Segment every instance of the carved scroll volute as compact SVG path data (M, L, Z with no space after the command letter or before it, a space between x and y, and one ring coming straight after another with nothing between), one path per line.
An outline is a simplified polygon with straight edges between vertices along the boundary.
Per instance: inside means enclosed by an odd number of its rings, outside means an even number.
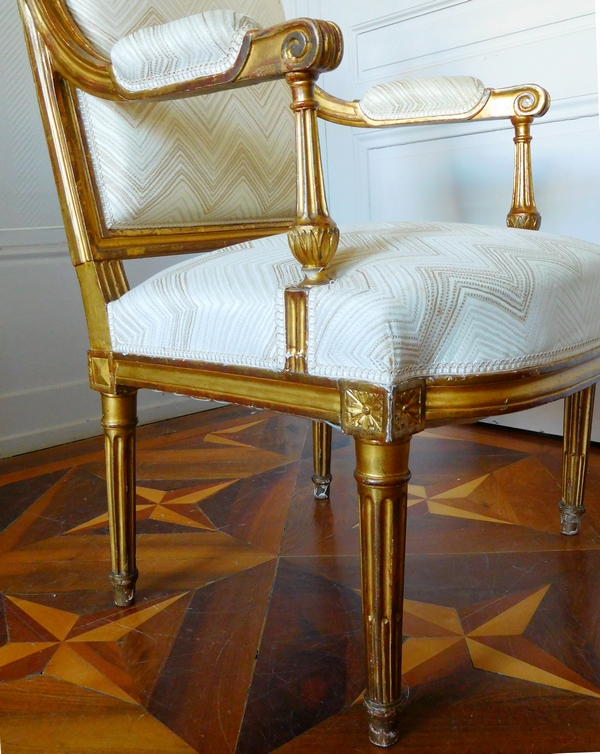
M314 82L317 75L309 72L287 74L286 78L291 87L293 100L292 107L295 116L297 163L297 216L295 225L288 231L289 245L294 256L302 265L306 277L301 285L316 285L328 282L326 268L336 252L339 240L339 231L334 221L329 216L324 188L316 113L318 106L314 96Z
M511 120L515 129L515 159L514 182L512 206L507 218L507 226L512 227L533 230L539 230L541 223L541 216L537 210L535 202L533 184L531 162L531 140L530 127L533 120L532 116L515 116Z

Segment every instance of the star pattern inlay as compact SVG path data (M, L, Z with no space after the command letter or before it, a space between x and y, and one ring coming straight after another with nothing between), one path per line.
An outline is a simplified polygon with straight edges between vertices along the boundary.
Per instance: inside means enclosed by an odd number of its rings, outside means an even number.
M185 489L165 490L144 486L136 486L136 520L141 521L147 519L196 529L214 531L216 527L197 505L203 501L235 483L238 478L234 478L215 484L205 484ZM263 423L263 419L207 433L202 439L204 443L244 449L255 450L253 446L231 439L230 435L239 433ZM109 522L108 513L104 513L69 530L65 534L77 534L96 529L107 527Z
M233 484L236 480L231 480L215 485L203 486L181 490L168 491L140 486L135 487L138 501L136 505L136 517L138 521L149 519L204 530L215 530L215 527L205 514L198 508L197 504ZM108 526L108 513L96 517L69 530L66 534L80 533L90 530Z
M504 518L480 512L486 509L480 504L470 499L470 496L492 475L486 474L477 478L429 496L425 486L408 484L408 508L422 503L426 503L429 513L436 515L510 525L518 524L515 516L511 516L512 511L504 512Z
M600 690L523 635L551 585L547 585L541 588L511 595L463 610L409 600L405 600L403 633L407 638L403 645L402 670L404 678L410 686L450 675L468 665L480 670L540 684L600 699Z
M6 618L10 640L0 648L0 683L14 680L35 674L42 674L105 694L135 704L141 704L141 698L126 668L118 642L131 633L140 631L147 622L188 594L184 592L170 597L153 601L145 607L135 607L124 610L117 608L95 614L81 615L5 594Z

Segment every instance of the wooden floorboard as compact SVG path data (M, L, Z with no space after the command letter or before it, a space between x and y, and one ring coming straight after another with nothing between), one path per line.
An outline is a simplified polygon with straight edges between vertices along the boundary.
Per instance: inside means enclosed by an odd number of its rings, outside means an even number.
M2 754L73 752L194 752L212 754L290 754L371 752L361 698L364 685L357 516L352 443L334 432L332 502L316 504L312 497L310 424L302 419L229 407L144 427L139 432L137 509L140 575L137 605L124 610L113 607L107 577L109 558L101 439L94 439L0 461L0 738ZM425 754L549 754L600 750L600 449L591 449L586 515L580 537L565 538L557 532L562 443L555 439L497 427L473 425L429 430L412 440L404 630L404 675L410 689L398 751Z

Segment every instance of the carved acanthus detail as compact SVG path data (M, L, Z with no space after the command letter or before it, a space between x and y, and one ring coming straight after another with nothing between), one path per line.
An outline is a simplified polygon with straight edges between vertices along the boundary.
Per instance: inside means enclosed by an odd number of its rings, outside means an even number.
M514 228L530 230L538 230L541 226L541 216L537 213L528 213L524 212L520 213L511 213L507 219L507 225Z
M303 266L308 278L316 280L322 275L322 271L328 264L335 254L339 241L339 229L333 224L328 227L313 225L295 225L288 231L288 241L293 255Z

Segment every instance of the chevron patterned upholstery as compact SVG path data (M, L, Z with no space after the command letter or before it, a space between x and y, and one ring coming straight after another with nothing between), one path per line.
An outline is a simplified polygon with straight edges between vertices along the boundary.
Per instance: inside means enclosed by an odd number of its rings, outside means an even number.
M281 81L201 97L167 102L122 104L94 98L80 91L78 98L106 226L113 229L126 228L189 226L272 220L291 220L295 215L295 165L293 117L290 108L291 97L287 85ZM94 0L66 0L75 20L92 43L107 57L117 42L133 32L198 14L226 10L232 6L231 0ZM254 20L262 27L274 25L284 19L279 0L235 0L235 11Z
M359 106L364 115L374 120L385 120L464 115L473 109L484 98L484 84L476 78L468 76L455 76L400 80L378 85L368 90L360 101Z
M343 227L339 248L330 269L334 282L310 290L308 308L308 373L322 377L360 379L390 386L399 377L491 373L556 362L600 346L600 320L588 302L600 300L600 247L583 241L527 231L458 224L422 223L393 223ZM285 360L283 288L301 281L301 270L290 254L286 236L274 236L206 254L168 269L108 305L113 348L116 352L283 370Z
M259 28L258 22L232 11L216 10L179 19L168 23L141 29L119 40L111 49L111 59L116 78L127 91L151 90L201 77L223 73L233 65L239 53L246 31Z

